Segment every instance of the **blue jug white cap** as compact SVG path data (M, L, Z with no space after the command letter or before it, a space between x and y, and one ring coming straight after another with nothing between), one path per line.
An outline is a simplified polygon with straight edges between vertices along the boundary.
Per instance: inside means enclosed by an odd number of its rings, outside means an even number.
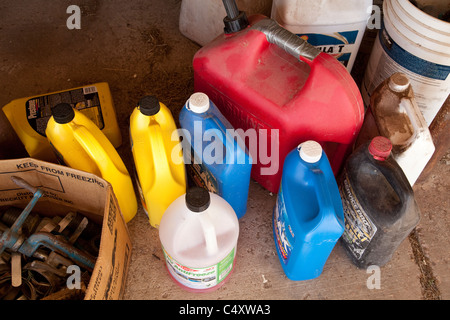
M322 148L320 144L318 142L310 140L300 144L297 149L299 150L299 154L302 160L303 160L308 163L316 163L321 159L322 155Z
M202 113L206 112L209 108L210 101L208 96L206 94L199 92L198 92L191 95L188 101L188 107L192 112L197 113Z
M405 74L401 73L396 73L390 77L389 83L389 87L392 91L397 92L402 92L406 90L407 90L410 85L410 83L409 79Z

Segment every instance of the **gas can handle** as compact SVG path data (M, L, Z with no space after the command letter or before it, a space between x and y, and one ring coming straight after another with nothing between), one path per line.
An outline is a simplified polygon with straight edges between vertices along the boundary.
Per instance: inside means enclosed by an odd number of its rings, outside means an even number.
M307 42L301 38L282 27L278 23L272 19L267 18L259 21L252 26L252 28L260 31L265 34L268 42L274 44L275 44L291 55L300 60L300 56L311 61L315 59L320 53L318 49Z

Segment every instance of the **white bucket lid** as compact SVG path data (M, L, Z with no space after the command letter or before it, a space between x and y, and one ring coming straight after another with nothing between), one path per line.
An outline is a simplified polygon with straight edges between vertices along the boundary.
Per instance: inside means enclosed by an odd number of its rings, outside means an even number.
M198 92L191 95L188 101L188 109L195 113L203 113L207 111L209 109L210 103L209 97L205 94L200 92Z
M383 5L384 17L384 24L388 33L402 48L423 59L439 64L446 65L450 65L450 23L444 21L427 14L415 6L409 0L386 0Z
M322 155L322 148L321 146L318 142L310 140L299 145L298 148L301 159L308 163L316 163L321 159Z

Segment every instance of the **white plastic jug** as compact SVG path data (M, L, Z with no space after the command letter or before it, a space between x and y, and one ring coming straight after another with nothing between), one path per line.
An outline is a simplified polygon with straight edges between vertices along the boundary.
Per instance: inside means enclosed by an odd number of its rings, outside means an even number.
M168 271L172 278L183 288L189 291L196 292L212 291L223 285L233 269L239 231L238 219L232 207L221 197L202 188L195 187L189 189L186 194L179 197L168 207L161 220L159 228L159 235L165 258Z
M183 0L181 4L181 8L179 20L179 28L182 34L193 41L203 46L207 44L224 32L224 25L223 20L227 15L222 0ZM248 15L259 13L269 16L272 4L272 0L237 0L236 2L240 10L245 12Z
M325 52L333 55L345 65L348 71L351 71L363 37L368 21L372 12L373 0L273 0L271 18L278 22L282 26Z

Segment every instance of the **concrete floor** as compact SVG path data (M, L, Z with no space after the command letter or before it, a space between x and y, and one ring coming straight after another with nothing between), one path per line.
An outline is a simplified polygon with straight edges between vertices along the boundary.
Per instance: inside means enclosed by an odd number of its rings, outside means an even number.
M0 106L4 105L14 99L104 81L110 84L123 136L123 144L118 150L131 172L133 164L131 156L128 131L130 114L141 96L152 93L170 107L176 119L183 104L193 91L192 59L199 46L182 36L178 29L178 19L181 0L156 0L109 1L88 0L68 1L20 0L2 0L0 6ZM450 220L449 216L450 156L447 152L427 178L414 186L416 198L422 211L422 218L416 230L398 249L392 260L381 269L381 289L368 289L367 280L371 274L356 268L349 260L340 244L336 246L326 264L322 275L315 280L294 282L285 277L275 252L270 219L276 198L253 181L251 183L247 214L240 221L240 233L235 270L227 283L217 291L206 294L192 294L180 289L169 277L166 271L157 231L150 226L142 209L128 225L134 246L124 299L184 299L188 300L217 299L297 299L450 299ZM80 30L67 30L67 7L72 4L80 5L82 12Z

